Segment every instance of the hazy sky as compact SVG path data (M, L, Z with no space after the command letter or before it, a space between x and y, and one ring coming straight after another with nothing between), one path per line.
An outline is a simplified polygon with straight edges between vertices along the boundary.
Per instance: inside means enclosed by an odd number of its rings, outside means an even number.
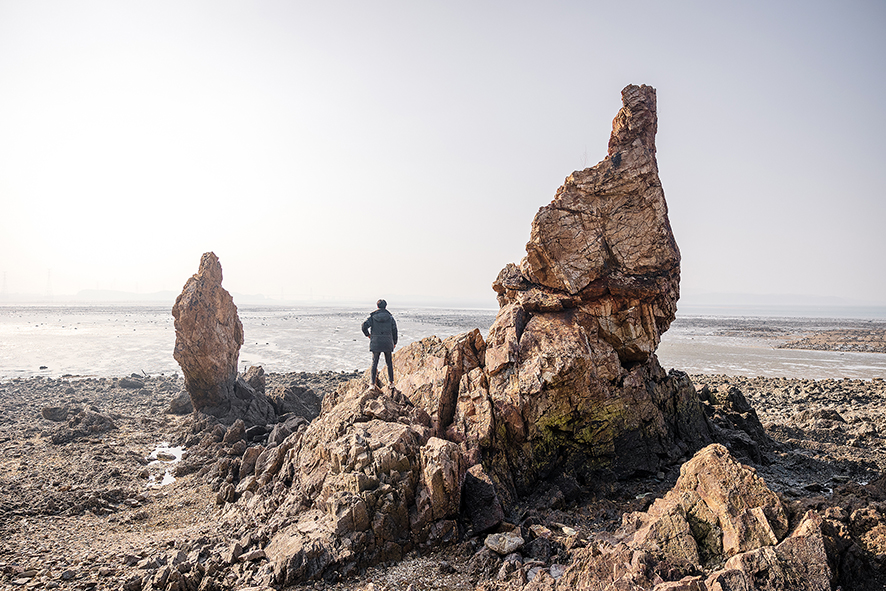
M886 2L828 2L348 2L52 2L0 0L0 268L7 293L72 294L82 289L178 292L208 249L219 255L229 291L288 298L403 299L408 297L495 303L490 284L504 264L522 259L533 216L571 172L601 161L625 84L650 84L658 90L658 160L672 225L683 256L682 283L684 295L717 292L830 296L886 304Z

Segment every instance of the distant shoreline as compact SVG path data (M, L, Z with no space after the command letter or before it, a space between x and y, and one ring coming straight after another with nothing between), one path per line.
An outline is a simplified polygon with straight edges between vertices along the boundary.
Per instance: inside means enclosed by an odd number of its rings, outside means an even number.
M690 315L684 310L664 334L656 354L665 369L673 368L690 373L798 377L814 379L886 377L886 319L785 316ZM181 371L172 356L175 338L171 306L111 303L77 305L58 304L0 305L0 376L15 377L78 375L104 376L129 373L172 374ZM238 369L260 364L269 372L306 371L351 371L369 365L367 346L359 328L369 310L364 306L238 306L246 338L240 353ZM497 310L417 307L394 308L401 334L401 346L432 335L442 338L477 328L486 337Z
M778 318L886 320L886 305L757 305L725 304L683 304L678 301L677 317L756 318ZM17 307L30 309L49 308L115 308L134 307L152 309L171 309L175 298L168 300L137 299L133 300L59 300L25 300L17 301L0 299L0 309ZM315 300L301 301L251 300L239 301L235 294L234 303L241 309L268 309L307 308L344 310L370 308L371 302L344 302ZM404 301L397 306L400 310L413 309L471 311L497 311L497 306L432 304Z

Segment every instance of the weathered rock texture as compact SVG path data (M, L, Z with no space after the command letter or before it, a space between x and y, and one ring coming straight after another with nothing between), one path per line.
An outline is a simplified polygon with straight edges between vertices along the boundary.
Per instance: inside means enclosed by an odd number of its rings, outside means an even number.
M453 540L459 532L456 524L466 466L457 444L434 436L430 416L397 392L389 394L356 379L324 398L322 414L309 425L304 424L276 446L265 449L247 466L239 465L224 501L230 502L227 517L235 522L256 521L265 524L253 534L255 538L268 540L264 550L273 567L276 584L287 585L332 574L347 575L362 566L403 558L406 553L421 546Z
M211 415L230 423L239 417L250 424L274 423L274 410L262 391L257 392L243 376L238 378L237 365L240 347L243 343L243 329L232 297L222 286L222 268L215 253L210 252L202 254L199 271L187 281L172 310L176 335L174 357L183 370L185 385L195 411ZM261 374L247 376L264 390Z
M592 544L577 551L572 564L557 583L556 589L596 589L629 591L651 589L702 589L729 591L757 589L763 591L786 589L829 591L832 575L825 548L822 517L814 511L807 512L789 536L787 514L780 500L751 469L736 462L722 445L714 444L705 448L683 466L677 484L664 498L657 500L647 512L626 514L623 519L623 526L612 541ZM700 573L702 564L710 569L706 577Z
M183 370L186 388L190 395L195 409L210 414L219 414L227 411L234 393L239 350L243 343L243 329L232 297L222 286L222 268L215 253L209 252L202 255L198 272L187 281L172 310L175 321L176 339L174 357Z

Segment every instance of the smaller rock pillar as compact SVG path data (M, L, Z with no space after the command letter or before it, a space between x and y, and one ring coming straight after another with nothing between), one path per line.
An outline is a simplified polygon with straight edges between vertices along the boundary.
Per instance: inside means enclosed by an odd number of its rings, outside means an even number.
M231 295L222 286L222 268L216 255L212 251L202 254L199 270L185 284L172 309L176 334L174 357L183 370L186 388L196 411L220 417L229 412L234 396L239 350L244 340L243 328Z

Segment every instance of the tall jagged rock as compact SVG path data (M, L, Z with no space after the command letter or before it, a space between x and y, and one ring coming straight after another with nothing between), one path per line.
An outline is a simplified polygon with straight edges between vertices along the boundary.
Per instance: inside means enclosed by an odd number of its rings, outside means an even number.
M620 476L656 471L662 463L676 460L712 440L691 381L684 374L665 374L653 353L674 318L679 291L680 254L672 233L655 157L656 93L651 86L629 86L622 90L623 106L614 120L607 156L597 166L570 174L550 204L540 209L533 222L526 256L519 265L508 264L493 283L501 308L486 340L485 369L496 425L494 441L485 449L484 459L505 489L525 493L538 478L556 469L566 469L587 480L605 473Z
M174 357L183 370L186 389L190 396L195 411L215 416L229 423L239 418L250 424L263 424L274 421L274 409L262 393L257 393L244 379L238 379L237 367L239 351L244 339L243 329L232 297L222 286L222 268L216 255L210 251L202 255L198 272L187 281L172 310L176 335Z
M590 316L584 323L612 347L622 361L645 361L654 351L675 315L679 289L680 254L670 227L664 193L658 175L654 139L657 127L655 89L645 86L627 86L622 92L623 107L615 118L607 157L594 167L570 175L549 205L541 208L533 221L526 256L518 267L510 264L503 269L493 286L503 307L514 304L528 314L580 308Z
M631 85L622 90L623 106L614 120L607 155L597 166L571 174L549 204L541 208L533 221L526 256L519 265L507 264L493 283L501 308L485 342L476 330L441 341L433 337L409 345L395 355L395 387L431 416L434 435L459 443L470 466L481 462L507 501L528 492L540 478L564 471L588 483L605 476L621 477L658 471L663 465L683 458L712 440L711 430L691 381L682 373L665 374L653 352L675 316L679 290L680 254L671 229L655 156L656 96L653 87Z

